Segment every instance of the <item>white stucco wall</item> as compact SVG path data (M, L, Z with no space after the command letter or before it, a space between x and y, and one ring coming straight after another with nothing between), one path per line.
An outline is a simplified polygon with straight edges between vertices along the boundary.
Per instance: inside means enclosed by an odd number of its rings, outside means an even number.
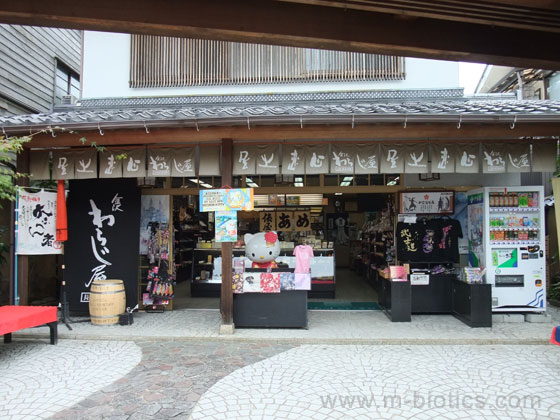
M84 38L83 87L82 98L122 97L171 96L251 93L336 91L361 90L412 89L459 88L459 68L458 63L452 62L407 58L405 67L407 80L401 81L373 82L341 83L321 83L245 86L228 86L134 89L129 88L130 48L130 35L124 34L85 31Z

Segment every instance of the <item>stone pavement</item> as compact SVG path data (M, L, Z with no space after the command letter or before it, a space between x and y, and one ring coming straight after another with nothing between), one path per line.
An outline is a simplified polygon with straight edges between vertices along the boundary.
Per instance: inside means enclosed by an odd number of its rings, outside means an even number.
M126 375L112 384L108 384L98 391L88 396L71 408L57 413L53 418L57 419L80 420L110 419L115 420L169 419L186 420L200 396L219 380L239 368L260 361L292 347L287 345L272 345L265 343L226 343L198 341L194 342L141 342L137 344L142 352L142 361ZM71 381L67 386L72 387Z
M303 345L254 364L237 370L218 382L200 399L192 413L192 420L324 420L329 419L368 420L373 419L414 420L437 419L449 420L544 419L560 419L560 348L554 346L362 346Z
M37 419L46 418L59 411L72 406L93 393L109 385L129 372L141 359L141 350L134 342L59 340L58 345L49 345L44 341L15 341L10 344L0 344L0 414L0 418L13 420L20 419Z
M188 340L199 339L283 342L287 343L366 344L507 344L547 344L553 325L560 325L560 311L556 308L550 308L547 312L551 315L548 323L494 323L493 328L471 328L450 315L413 315L410 323L393 323L380 311L309 311L309 329L237 329L233 335L219 335L220 315L217 310L179 310L163 313L135 313L133 326L99 326L88 323L77 323L71 325L74 330L70 331L63 325L59 325L59 338L118 340ZM13 336L48 337L48 327L41 327L18 332Z

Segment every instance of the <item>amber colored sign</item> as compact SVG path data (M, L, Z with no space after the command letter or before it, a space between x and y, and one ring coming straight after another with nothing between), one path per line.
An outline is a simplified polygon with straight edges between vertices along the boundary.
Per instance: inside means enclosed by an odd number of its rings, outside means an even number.
M294 213L294 222L295 230L298 231L310 231L311 229L311 217L309 216L312 214L308 211L297 211L295 212Z
M266 211L261 211L259 215L260 223L260 231L267 231L276 230L276 212Z
M294 213L290 211L276 211L276 231L289 231L291 232L294 228Z

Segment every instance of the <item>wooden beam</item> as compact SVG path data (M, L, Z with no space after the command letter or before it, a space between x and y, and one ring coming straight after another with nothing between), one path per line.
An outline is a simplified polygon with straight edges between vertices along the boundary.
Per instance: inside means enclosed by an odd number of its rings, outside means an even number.
M233 256L232 252L233 246L233 242L222 242L222 275L221 292L220 307L223 325L233 325L233 300L232 277L232 260ZM226 186L231 187L233 179L233 141L230 139L225 139L222 141L221 154L222 187Z
M522 137L542 137L557 136L560 131L560 123L517 123L513 130L506 121L494 124L464 124L458 130L455 123L416 124L409 122L405 129L402 124L378 124L356 125L353 130L350 125L309 125L302 128L298 125L262 126L257 125L248 130L246 126L214 127L203 128L199 130L188 128L172 128L152 129L148 135L142 130L107 130L102 137L98 131L81 132L80 135L100 146L161 145L208 143L216 143L221 138L229 138L238 141L281 142L286 141L320 141L329 140L338 141L342 139L351 140L388 140L392 142L403 141L474 141L498 139L518 139ZM48 134L37 135L25 147L38 148L67 147L78 147L83 146L75 135L60 133L54 138Z
M59 0L55 2L39 2L31 0L2 1L0 5L0 22L6 23L173 36L351 51L461 61L479 62L525 68L560 69L560 50L551 46L560 44L560 26L556 20L557 12L552 8L540 10L533 8L527 10L527 18L516 27L501 26L500 21L489 16L465 22L464 14L458 14L451 11L446 14L405 13L395 6L391 9L362 10L350 7L331 7L324 5L268 0L216 0L205 2L194 0L167 0L163 8L158 0L98 0L94 2L77 2L69 0ZM548 11L553 18L546 29L542 15ZM536 21L534 29L524 29L532 19Z

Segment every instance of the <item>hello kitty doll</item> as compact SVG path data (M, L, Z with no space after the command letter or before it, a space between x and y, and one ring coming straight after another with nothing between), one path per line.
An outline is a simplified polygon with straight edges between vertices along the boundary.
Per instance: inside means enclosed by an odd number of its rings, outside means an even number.
M246 257L252 261L252 268L276 268L278 267L275 260L280 254L280 242L277 233L273 231L261 232L254 234L245 234L244 237Z

